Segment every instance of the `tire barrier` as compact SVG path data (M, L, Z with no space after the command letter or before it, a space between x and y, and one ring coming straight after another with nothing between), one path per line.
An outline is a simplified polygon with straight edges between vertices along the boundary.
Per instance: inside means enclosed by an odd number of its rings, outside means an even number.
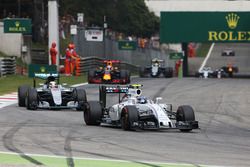
M13 57L9 58L5 57L4 58L0 58L0 77L7 75L15 74L16 72L16 59Z

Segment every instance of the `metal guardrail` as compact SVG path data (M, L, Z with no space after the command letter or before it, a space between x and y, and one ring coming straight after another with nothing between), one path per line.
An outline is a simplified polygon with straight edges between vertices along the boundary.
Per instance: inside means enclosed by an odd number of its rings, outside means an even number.
M103 66L103 61L106 60L98 57L85 57L80 59L79 67L78 67L79 69L78 70L81 76L84 73L88 72L90 69L94 69L98 67ZM138 71L139 66L138 68L138 66L134 65L124 62L121 61L120 64L120 68L122 69L126 69L130 71L132 73L137 73Z
M13 56L12 58L0 58L0 77L7 75L14 74L16 73L16 60Z

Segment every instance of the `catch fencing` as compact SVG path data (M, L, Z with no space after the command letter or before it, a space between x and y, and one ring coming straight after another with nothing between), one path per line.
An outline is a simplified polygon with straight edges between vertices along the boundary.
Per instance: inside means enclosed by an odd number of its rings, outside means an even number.
M11 58L0 58L0 77L12 74L15 74L16 72L16 59L13 57L9 57Z
M85 37L85 29L83 28L78 28L77 35L73 36L73 40L76 46L76 50L79 55L83 58L88 57L96 57L104 59L108 59L119 60L122 62L132 64L136 66L143 66L150 65L152 59L154 58L158 58L164 60L166 66L174 67L174 63L176 63L172 60L169 60L169 54L170 50L166 50L162 51L159 49L155 49L151 47L143 48L136 48L136 50L120 50L118 47L118 41L108 36L104 38L105 39L101 42L95 41L87 41Z

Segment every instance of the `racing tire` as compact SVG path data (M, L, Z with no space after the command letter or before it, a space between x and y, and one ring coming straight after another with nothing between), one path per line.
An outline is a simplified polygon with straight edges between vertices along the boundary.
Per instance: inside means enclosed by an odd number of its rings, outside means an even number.
M26 106L28 110L37 110L38 106L38 97L37 90L34 88L29 88L27 92L26 101Z
M195 121L195 116L194 111L192 107L188 105L181 105L183 106L179 106L177 110L176 117L176 121L178 122L182 121L180 122L183 122ZM188 129L187 128L183 129L180 129L180 131L184 132L188 132L192 131L192 129Z
M140 67L139 70L139 76L143 78L144 76L145 78L145 68L144 67Z
M101 123L102 111L102 107L99 101L90 101L86 103L85 103L84 116L84 120L87 126L88 125L94 125L99 126Z
M21 85L23 86L19 86L18 89L18 103L19 107L25 107L26 105L25 106L25 101L27 94L27 90L28 92L29 86L27 85Z
M134 129L133 128L133 124L134 122L138 122L138 111L136 107L134 106L126 106L122 109L121 120L121 125L122 129L126 131Z
M95 70L89 70L88 73L88 83L92 83L91 79L92 80L95 76L95 72L96 74Z
M130 79L130 73L127 69L126 71L127 75L127 84L130 84L131 80Z
M129 74L127 73L130 73L126 70L121 70L120 73L120 79L124 79L126 82L122 84L126 84L129 83Z
M83 111L84 109L84 105L87 101L86 91L84 89L80 88L76 89L76 100L78 103L78 107L75 109L78 111Z
M167 78L172 78L173 76L173 68L171 67L166 67L165 70L164 76Z

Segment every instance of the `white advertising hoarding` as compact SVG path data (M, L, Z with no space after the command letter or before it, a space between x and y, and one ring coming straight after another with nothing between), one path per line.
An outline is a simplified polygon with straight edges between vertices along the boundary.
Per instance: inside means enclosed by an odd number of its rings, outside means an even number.
M101 41L99 42L103 41L103 30L93 30L89 29L91 30L86 30L85 33L85 37L87 41Z

